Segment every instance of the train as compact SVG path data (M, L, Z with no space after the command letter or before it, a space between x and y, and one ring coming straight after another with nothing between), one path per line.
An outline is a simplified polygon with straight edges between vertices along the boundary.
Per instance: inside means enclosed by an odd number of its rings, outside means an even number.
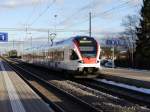
M83 75L87 76L87 74L94 75L98 72L99 72L101 68L100 63L100 58L99 60L100 54L100 46L96 39L92 37L86 36L74 36L76 37L71 37L67 39L56 42L55 42L52 47L50 44L41 45L43 46L34 47L26 49L22 57L22 60L25 62L48 68L55 70L64 71L74 74L74 76L78 76Z
M10 50L8 53L8 57L13 58L17 58L18 57L17 52L17 50Z

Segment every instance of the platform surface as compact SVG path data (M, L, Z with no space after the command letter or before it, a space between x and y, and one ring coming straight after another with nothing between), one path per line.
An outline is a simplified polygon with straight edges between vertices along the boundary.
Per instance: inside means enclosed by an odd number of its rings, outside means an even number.
M139 80L144 81L150 82L150 71L146 70L139 70L135 69L121 68L102 68L101 73L107 75L116 76L126 78Z
M22 80L7 64L0 59L0 112L53 112L53 111L38 95Z

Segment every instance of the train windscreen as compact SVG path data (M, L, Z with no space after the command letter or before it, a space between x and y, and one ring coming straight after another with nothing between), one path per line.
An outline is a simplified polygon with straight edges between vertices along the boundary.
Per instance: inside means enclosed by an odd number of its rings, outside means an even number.
M82 57L95 58L97 54L97 41L96 43L95 39L87 37L83 37L76 39L79 47L79 49L81 53Z

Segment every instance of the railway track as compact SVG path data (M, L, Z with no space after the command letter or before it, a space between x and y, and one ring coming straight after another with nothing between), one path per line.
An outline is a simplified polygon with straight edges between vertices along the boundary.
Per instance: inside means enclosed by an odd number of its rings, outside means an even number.
M79 81L75 81L77 82L88 87L101 91L102 91L109 94L116 96L120 98L122 98L134 103L142 106L146 106L146 107L150 108L150 94L141 92L139 91L127 88L118 86L116 86L121 84L116 82L116 85L111 84L108 82L115 82L113 81L105 81L105 79L87 79L85 80ZM128 85L130 87L134 87L129 85Z
M84 112L82 111L89 112L103 112L103 111L97 108L96 108L82 100L75 96L67 92L60 88L59 88L52 83L51 83L44 79L38 76L37 74L30 72L22 67L11 63L7 61L7 63L9 63L9 66L21 76L25 82L27 82L36 92L37 93L53 108L58 112Z
M140 112L149 112L150 110L144 109L139 109L142 107L135 105L138 104L141 104L145 106L146 102L141 101L143 100L136 100L138 99L135 98L140 96L136 96L135 93L131 95L135 96L137 97L133 98L132 97L125 95L127 94L125 93L129 91L124 90L125 92L120 92L120 94L118 94L118 91L120 91L120 88L116 89L114 89L115 88L111 86L109 85L106 86L106 83L105 85L99 82L100 81L88 80L76 81L77 83L73 82L75 81L74 79L72 83L72 81L66 80L65 80L61 78L61 79L65 81L52 81L56 85L60 87L58 88L61 88L66 91L70 91L63 87L64 85L63 86L62 82L64 83L64 82L72 86L72 87L81 88L79 89L89 92L87 93L92 93L97 97L99 97L95 100L96 99L92 98L91 104L96 107L105 111L116 112L116 111L121 112L119 111L123 112L128 110L129 112L131 111ZM40 72L41 73L35 74L39 76L39 77L48 78L49 81L50 80L56 80L54 79L56 78L52 79L48 77L52 77L46 73L39 70L40 71L38 71L36 67L31 67L25 67L28 68L28 71ZM118 98L115 98L109 95L106 95L98 91L95 91L98 90L99 90L122 98L131 101L132 103L128 102ZM80 97L80 95L78 95L79 98L90 103L89 100L91 100L90 97L84 98ZM103 104L104 103L106 103L106 102L113 105L118 106L116 110L116 108L113 108L109 105ZM74 91L72 91L68 93L74 94ZM106 97L101 99L103 100L101 100L100 97L104 97ZM126 107L122 109L120 106L124 107ZM136 103L134 106L133 102ZM130 91L128 95L132 94L130 93ZM92 103L95 101L97 103ZM89 87L91 87L92 89L88 88ZM87 98L89 98L88 102L87 99ZM141 102L143 103L139 103L139 101ZM26 66L24 65L23 65L24 67ZM112 87L113 88L113 92L112 89ZM148 105L147 103L146 107ZM57 74L56 72L55 75ZM58 74L60 75L59 72ZM40 75L43 74L42 76ZM79 83L80 83L81 84L77 84ZM93 89L96 89L96 90L94 90ZM101 104L99 103L102 102ZM109 111L112 110L114 111ZM47 70L46 72L48 72ZM78 94L80 94L79 92ZM138 101L138 103L136 102ZM44 75L45 74L47 75ZM84 85L86 86L83 86ZM122 94L123 93L125 94Z

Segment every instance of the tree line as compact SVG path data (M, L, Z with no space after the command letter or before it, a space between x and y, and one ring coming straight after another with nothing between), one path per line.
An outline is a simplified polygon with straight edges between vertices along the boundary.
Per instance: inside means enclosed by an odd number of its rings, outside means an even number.
M126 16L122 23L122 24L125 28L125 31L123 33L124 37L126 37L127 42L128 40L129 47L130 61L132 65L132 67L135 67L143 69L150 69L150 0L143 0L143 3L140 12L140 17L139 17L135 15L130 15Z

